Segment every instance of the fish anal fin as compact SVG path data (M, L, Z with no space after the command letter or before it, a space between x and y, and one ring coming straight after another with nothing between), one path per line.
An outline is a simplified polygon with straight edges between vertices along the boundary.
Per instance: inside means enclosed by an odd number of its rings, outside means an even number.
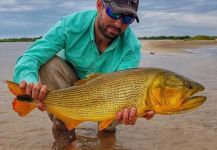
M6 82L8 86L8 88L15 96L24 95L25 95L25 89L19 87L19 85L17 83L10 81L7 80Z
M48 113L49 112L62 121L63 121L66 126L68 130L72 130L73 129L81 123L84 122L80 120L76 120L68 117L62 113L61 112L59 108L51 106L48 106L47 109Z
M96 74L92 74L88 75L83 79L76 81L74 85L77 85L75 86L85 84L87 82L93 79L95 79L95 78L100 76L104 74L100 73L94 73Z
M72 130L73 129L81 123L84 121L75 120L71 119L68 119L64 118L63 121L65 124L68 130Z
M81 123L84 121L76 120L72 119L60 114L55 114L57 115L54 114L56 117L63 121L66 126L68 130L72 130L73 129Z
M36 107L36 104L31 102L32 103L28 102L22 101L15 99L14 99L12 103L13 109L13 110L19 114L19 116L23 117L25 116L30 112Z
M99 131L101 131L109 126L113 121L114 120L105 120L107 121L100 122L99 127Z

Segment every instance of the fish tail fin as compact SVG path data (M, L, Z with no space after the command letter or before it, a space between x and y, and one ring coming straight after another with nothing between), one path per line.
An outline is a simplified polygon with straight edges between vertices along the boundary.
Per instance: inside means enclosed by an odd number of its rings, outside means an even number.
M19 116L23 117L25 116L30 112L36 107L36 103L29 102L20 100L15 98L12 103L13 110L19 114Z
M17 83L10 81L7 80L6 82L8 86L9 91L10 90L12 94L16 96L17 97L13 100L12 105L14 111L16 112L22 117L26 116L27 114L33 110L36 106L36 104L31 97L31 96L26 95L25 90L25 89L19 87L19 85Z
M18 87L20 86L16 83L11 81L6 80L8 81L4 81L7 83L8 87L8 88L11 92L12 94L16 96L25 95L25 89Z

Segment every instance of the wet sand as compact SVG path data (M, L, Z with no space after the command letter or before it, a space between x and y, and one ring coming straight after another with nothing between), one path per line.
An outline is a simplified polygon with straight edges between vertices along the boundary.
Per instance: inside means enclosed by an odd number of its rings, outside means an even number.
M141 40L141 45L143 50L146 50L154 53L165 52L171 52L182 53L186 52L186 49L195 49L210 46L216 46L217 44L217 40Z
M135 126L126 126L122 125L118 126L115 134L98 134L96 123L89 122L81 124L76 130L77 136L77 150L174 150L216 150L217 146L217 102L216 104L217 96L217 68L217 56L212 53L217 51L217 45L208 43L204 46L206 53L199 51L199 54L197 48L201 48L200 44L188 52L184 50L193 48L187 44L182 49L183 44L174 44L178 47L172 49L166 48L160 44L167 46L175 41L148 41L142 41L142 44L146 44L143 48L143 54L140 66L145 67L158 67L168 69L176 72L193 79L203 84L206 88L205 92L202 93L208 97L207 102L198 109L183 114L168 116L164 116L156 115L152 120L148 121L139 118ZM0 43L0 63L1 67L0 82L0 149L5 150L47 150L52 149L53 138L51 132L51 124L45 112L41 112L35 109L28 117L21 118L11 110L11 102L13 97L8 91L3 81L7 79L11 79L14 64L17 58L32 43ZM154 51L154 55L149 53ZM147 46L147 42L148 42L150 47Z

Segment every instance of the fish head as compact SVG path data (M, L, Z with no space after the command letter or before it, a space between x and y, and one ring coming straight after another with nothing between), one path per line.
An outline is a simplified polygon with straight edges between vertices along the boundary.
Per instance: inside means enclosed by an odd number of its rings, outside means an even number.
M205 89L204 86L197 82L180 75L177 74L173 72L167 71L165 71L156 76L152 83L149 87L148 94L149 98L147 102L152 109L153 110L158 114L172 114L184 112L191 109L195 108L201 105L205 102L206 98L205 96L195 96L195 94Z

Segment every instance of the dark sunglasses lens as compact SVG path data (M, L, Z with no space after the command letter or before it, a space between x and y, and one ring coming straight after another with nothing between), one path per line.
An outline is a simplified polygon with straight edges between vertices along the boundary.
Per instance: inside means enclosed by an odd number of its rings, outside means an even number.
M124 16L123 19L123 23L126 24L132 24L134 22L135 18L136 17L130 16Z
M128 25L134 22L135 18L134 16L129 16L125 15L127 16L117 13L113 13L109 7L107 7L106 11L107 15L111 17L113 19L117 20L121 18L122 16L122 21L124 24L128 24Z
M106 11L107 15L111 17L111 18L116 20L120 19L121 15L116 13L113 13L109 7L106 9Z

